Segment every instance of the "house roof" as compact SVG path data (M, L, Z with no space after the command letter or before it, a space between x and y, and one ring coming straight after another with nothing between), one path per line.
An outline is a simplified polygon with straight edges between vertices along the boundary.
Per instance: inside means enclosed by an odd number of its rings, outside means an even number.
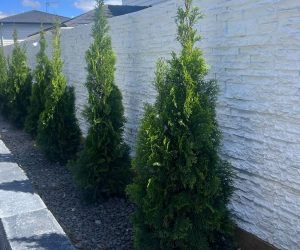
M31 11L26 12L16 15L10 16L0 19L0 23L22 23L41 24L54 24L57 19L61 22L64 22L70 19L67 17L60 16L44 12L35 10Z
M105 5L106 11L105 9L106 17L109 18L119 16L135 12L136 12L152 6L137 6L117 5ZM83 14L67 20L61 23L62 28L63 27L74 27L80 25L92 23L94 20L95 10L91 10ZM44 31L48 31L54 29L54 26L44 29ZM41 32L37 32L35 33L31 34L27 37L30 37L38 34ZM1 24L1 20L0 18L0 22Z
M106 17L109 18L117 16L125 15L126 14L136 12L149 7L150 6L137 6L117 5L105 5L105 9ZM66 21L62 23L62 26L67 27L73 27L79 25L92 23L94 20L95 10L92 10L88 12L71 19Z

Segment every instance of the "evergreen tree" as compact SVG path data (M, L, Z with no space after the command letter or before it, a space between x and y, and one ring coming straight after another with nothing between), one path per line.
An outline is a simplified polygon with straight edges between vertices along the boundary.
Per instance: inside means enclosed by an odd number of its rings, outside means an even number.
M181 45L181 52L177 54L173 52L172 57L167 63L160 61L157 65L155 84L158 94L155 104L147 106L141 124L138 137L136 157L133 166L135 176L133 184L129 185L127 190L130 197L138 206L133 219L135 248L144 250L165 249L187 249L191 250L222 249L232 249L233 224L227 205L233 190L231 166L226 162L222 161L218 155L218 149L220 142L220 134L216 118L216 105L217 85L215 81L204 80L208 70L201 50L194 46L200 39L194 26L201 16L198 9L192 7L192 0L185 0L185 8L178 8L177 19L178 35L177 39Z
M28 114L26 118L25 125L25 130L33 136L35 137L37 134L38 122L40 114L44 111L45 105L45 91L50 84L51 76L51 67L50 62L47 56L45 51L47 46L44 31L40 31L40 39L39 41L40 49L36 57L37 64L36 68L34 72L34 83L32 87L32 94L30 100L30 104Z
M25 118L27 114L27 110L30 102L31 88L32 84L32 80L29 67L27 65L27 61L25 48L20 46L18 41L16 29L13 36L14 38L14 48L12 52L11 59L9 66L8 73L8 81L6 90L7 98L8 100L4 111L3 112L14 122L16 126L20 127L24 127Z
M1 39L0 50L0 111L2 114L4 106L7 101L6 98L6 94L7 76L8 72L7 71L7 62L5 57L3 48L2 39L0 38ZM1 26L0 28L1 30Z
M128 146L124 143L122 136L125 122L124 113L122 102L122 96L120 91L114 82L115 62L115 56L112 49L111 40L108 33L109 28L105 17L103 0L97 0L97 4L95 18L92 34L94 41L90 47L86 54L87 67L88 75L86 85L88 92L88 106L86 107L85 114L90 126L83 151L81 153L78 160L72 164L71 169L74 174L76 180L85 192L88 199L105 198L116 195L123 195L130 176L129 168L130 164L129 150Z
M61 58L60 41L60 29L58 23L54 32L53 43L53 55L51 63L51 73L50 84L47 86L44 98L45 102L44 110L40 115L38 125L38 133L37 138L38 144L45 153L49 160L59 162L64 165L68 160L73 159L77 152L80 141L80 137L81 135L75 113L75 97L73 88L67 86L65 78L62 72L63 63Z

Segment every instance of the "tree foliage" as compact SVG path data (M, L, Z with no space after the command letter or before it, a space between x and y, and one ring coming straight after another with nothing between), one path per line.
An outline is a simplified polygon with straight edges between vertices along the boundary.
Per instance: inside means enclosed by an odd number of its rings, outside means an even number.
M177 54L173 52L170 61L158 61L156 72L155 85L158 95L154 105L147 105L138 136L137 151L133 166L135 176L133 184L128 186L128 194L137 207L133 220L134 230L135 248L144 250L163 249L232 249L232 243L233 225L227 205L233 190L231 165L219 158L218 151L220 140L220 133L216 119L216 110L217 85L215 81L205 79L208 69L201 50L194 45L200 40L194 27L201 16L198 9L192 7L192 0L185 0L185 7L178 9L176 22L178 30L178 35L177 39L181 45L181 51Z
M3 111L6 116L15 123L16 126L20 127L24 126L25 119L30 100L32 81L30 70L27 64L26 52L24 47L21 47L18 41L16 29L14 32L14 48L12 52L11 59L8 69L8 77L6 89L6 102L5 107Z
M125 122L123 105L122 104L122 96L120 91L114 82L115 62L115 56L112 49L111 40L108 34L109 29L104 11L104 5L103 0L97 0L97 4L95 16L95 20L92 32L94 40L86 54L87 68L88 74L86 84L88 92L88 105L85 111L86 118L90 126L83 151L81 153L78 160L72 164L71 169L74 174L76 180L85 192L88 199L104 198L115 195L123 195L125 187L128 183L129 179L129 170L130 162L128 146L124 142L122 136Z
M6 101L7 103L6 96L7 96L6 92L7 80L8 74L7 61L5 57L3 48L2 39L0 38L1 39L0 50L0 112L2 113L4 109L5 105Z
M61 58L60 41L60 31L59 24L57 24L54 32L53 41L53 54L51 62L51 71L50 84L47 86L44 99L45 101L44 110L40 115L38 125L38 131L37 140L39 145L46 155L51 161L56 161L65 164L68 160L73 159L77 152L80 141L80 137L81 135L75 113L75 97L73 88L67 86L65 78L62 72L63 62Z
M39 42L40 48L38 53L36 57L37 65L34 72L34 83L32 87L32 94L30 100L30 104L28 114L26 118L25 124L25 128L28 133L35 137L37 135L38 123L39 118L41 113L44 111L46 99L45 98L45 92L50 83L51 79L51 67L50 62L47 56L45 51L47 46L44 31L40 31L40 38Z

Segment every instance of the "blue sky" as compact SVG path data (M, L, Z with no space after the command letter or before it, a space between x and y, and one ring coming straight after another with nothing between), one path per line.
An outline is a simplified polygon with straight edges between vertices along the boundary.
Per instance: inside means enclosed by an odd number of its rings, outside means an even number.
M94 0L0 0L0 18L10 15L16 14L34 9L44 11L46 10L46 2L49 2L50 6L49 5L48 11L55 14L64 16L73 17L83 13L93 8ZM105 0L105 3L110 4L121 4L121 0Z

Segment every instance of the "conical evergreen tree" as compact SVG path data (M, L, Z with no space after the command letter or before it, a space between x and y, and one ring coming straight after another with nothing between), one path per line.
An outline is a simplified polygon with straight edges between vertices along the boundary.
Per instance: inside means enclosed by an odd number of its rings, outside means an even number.
M25 130L33 136L35 137L37 134L38 122L40 114L44 111L45 105L45 92L50 83L51 79L51 67L50 62L47 56L45 51L47 46L44 31L40 31L40 39L39 41L40 49L36 57L37 64L36 68L34 72L34 83L32 87L32 94L30 100L30 105L27 117L25 123Z
M158 94L155 104L146 107L139 132L136 156L133 167L135 174L134 183L128 186L128 192L132 200L138 206L134 216L134 234L135 248L143 250L166 249L186 249L190 250L225 249L232 249L232 241L233 225L227 205L233 190L231 166L226 162L222 161L218 155L218 149L220 141L220 134L216 118L215 106L217 90L216 82L204 80L208 70L201 50L194 45L200 39L194 27L200 17L198 9L191 6L193 0L185 0L185 7L178 9L177 19L178 35L177 39L180 43L182 48L180 54L172 53L172 59L167 62L159 62L157 66L155 84Z
M3 48L2 39L0 38L0 77L0 112L2 113L5 106L5 103L7 103L7 99L6 98L7 94L6 93L7 77L8 73L7 62L5 57ZM1 26L0 28L1 30Z
M11 60L9 65L8 76L8 82L6 91L8 100L7 107L5 107L4 113L14 122L16 126L20 127L24 126L25 119L30 100L32 81L30 70L27 64L26 52L24 47L21 47L18 41L16 29L13 36L14 38L14 48L11 56Z
M88 101L88 105L85 112L86 118L90 125L84 148L77 161L72 164L71 168L78 183L84 190L88 199L104 198L116 195L123 195L126 186L129 180L129 169L130 163L129 150L128 146L124 143L122 135L125 121L122 100L122 96L120 91L114 82L115 62L115 56L112 49L111 40L108 34L109 29L104 11L104 5L103 0L96 0L97 4L92 35L94 40L86 54L87 67L88 75L86 85L89 94Z
M61 58L60 41L60 29L58 23L54 32L53 43L53 55L51 63L51 76L50 83L47 87L44 98L45 102L45 109L40 115L39 119L37 140L38 144L45 153L49 160L59 162L64 165L69 160L74 158L79 146L81 133L78 124L75 113L75 97L73 88L67 87L65 78L62 72L63 63Z

